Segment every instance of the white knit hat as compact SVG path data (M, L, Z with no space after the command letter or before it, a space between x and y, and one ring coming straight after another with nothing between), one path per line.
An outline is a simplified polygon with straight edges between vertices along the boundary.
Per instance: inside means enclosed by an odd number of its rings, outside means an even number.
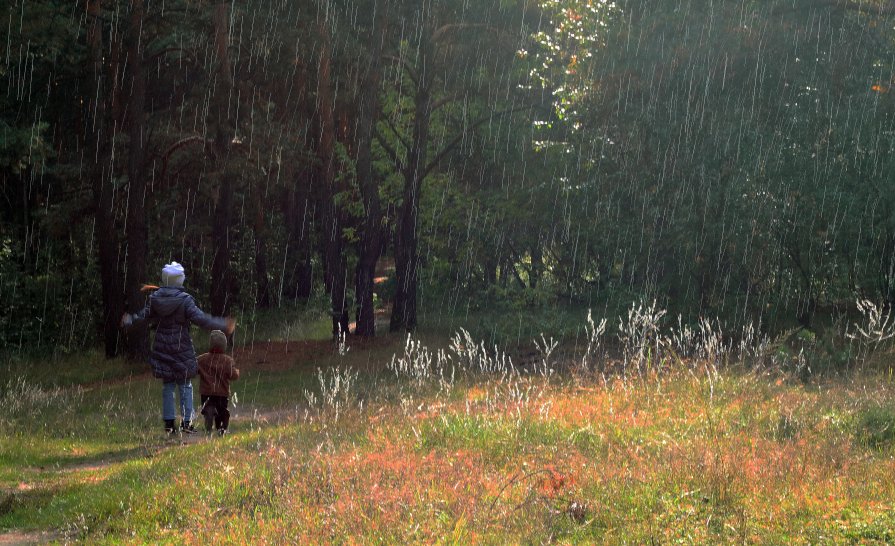
M185 279L185 272L183 266L176 262L172 262L169 264L165 265L162 271L162 284L165 286L183 286Z

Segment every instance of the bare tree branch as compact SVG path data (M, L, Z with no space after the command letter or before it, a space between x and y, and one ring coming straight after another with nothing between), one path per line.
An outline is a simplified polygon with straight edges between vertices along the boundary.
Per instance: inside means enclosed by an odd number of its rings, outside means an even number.
M160 174L160 180L165 180L170 156L178 149L194 142L201 142L205 145L206 141L202 136L194 135L182 139L169 146L167 150L161 155L162 163L162 168Z
M382 119L384 119L388 125L389 128L393 133L399 141L405 150L410 150L410 145L406 140L395 125L390 116L383 116Z
M452 139L435 157L423 170L419 177L420 180L424 179L445 156L463 139L465 132L461 132ZM468 130L474 129L485 122L511 113L528 109L528 105L506 109L478 119L468 126Z
M181 53L192 62L193 65L197 67L202 68L193 52L185 48L179 47L168 47L147 55L147 59L143 62L146 64L150 61L154 60L159 57L171 53Z
M395 165L397 171L403 171L404 167L404 164L393 147L388 142L386 138L382 134L378 127L374 127L375 137L383 149Z
M455 24L447 24L440 27L433 32L431 39L432 43L439 43L441 40L446 38L450 33L454 33L458 31L473 29L488 29L497 30L491 25L485 24L463 23L459 23Z
M446 105L459 99L465 95L463 94L458 93L451 95L447 96L433 103L431 107L431 111L435 111Z

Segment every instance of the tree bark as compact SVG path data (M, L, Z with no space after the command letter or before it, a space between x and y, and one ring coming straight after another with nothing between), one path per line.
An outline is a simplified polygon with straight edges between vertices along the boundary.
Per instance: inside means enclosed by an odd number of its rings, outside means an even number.
M212 238L214 250L211 273L211 290L210 301L212 313L219 316L226 314L229 306L230 280L229 266L230 252L230 226L232 222L232 205L234 192L231 179L226 173L220 173L220 179L218 199L215 208L212 230Z
M125 288L128 312L135 313L144 306L145 297L139 290L147 278L148 231L146 218L147 192L144 165L145 152L144 117L146 84L143 66L143 44L144 0L132 0L128 32L128 57L126 69L130 76L128 111L129 122L128 171L128 205L126 230L127 250ZM131 329L127 336L127 350L129 358L143 360L148 356L148 328L145 324Z
M534 242L531 248L531 265L529 277L529 288L536 289L543 273L544 267L543 258L543 254L541 246L542 242L539 236L538 240Z
M320 134L318 150L323 180L323 250L325 265L325 283L330 293L331 300L332 331L334 341L348 332L348 315L346 301L346 264L343 254L340 216L335 197L337 193L335 170L335 129L334 100L331 77L331 61L332 47L329 29L325 20L321 18L318 24L320 40L320 57L318 71L318 111L320 119Z
M428 65L430 56L428 43L424 42L420 47L421 59L415 98L415 106L413 138L404 175L405 183L399 221L396 233L395 249L396 267L395 273L396 289L390 324L391 331L413 331L417 325L418 251L417 231L420 190L426 167L429 126L431 111L430 67Z
M269 308L271 304L267 263L267 245L264 214L264 195L261 178L259 179L255 188L253 233L254 237L255 265L256 287L256 304L258 308L265 309Z
M895 305L895 234L891 234L884 238L884 248L880 262L881 284L881 292L883 300L887 310L891 310Z
M281 303L286 299L301 302L307 302L313 291L313 269L311 259L313 253L312 234L315 227L316 201L312 196L312 187L318 179L310 168L303 168L298 172L289 172L288 176L292 181L284 190L283 197L280 201L287 231L287 243L283 260L283 269L278 298ZM310 77L305 60L296 49L295 58L296 69L292 81L293 94L287 95L296 97L290 110L296 113L300 125L313 116L316 106L309 98L308 90ZM299 126L292 130L303 132ZM290 104L287 99L287 109ZM311 140L306 135L305 140Z
M230 278L230 229L232 221L232 209L234 194L234 183L228 169L229 150L233 136L230 112L230 97L233 86L233 82L230 69L229 48L229 28L230 6L226 1L214 5L213 18L214 46L217 63L216 71L218 84L214 100L216 129L214 139L214 157L219 169L219 192L214 214L212 235L214 251L212 263L211 294L210 300L212 313L216 315L225 315L229 309Z
M104 169L107 161L107 150L106 146L108 126L105 98L107 93L103 57L101 0L86 0L86 9L88 21L87 39L90 56L90 72L92 77L88 89L89 97L87 113L88 142L85 148L88 159L87 175L91 181L93 193L93 204L95 224L94 231L97 243L102 303L102 332L105 356L110 359L118 355L119 321L124 309L117 257L118 252L113 213L113 198L111 178L107 179Z
M378 183L374 178L372 164L372 141L374 137L373 126L379 114L380 104L378 95L381 71L381 58L385 34L381 14L373 19L370 49L370 62L360 90L358 124L356 138L357 160L357 179L364 207L365 215L358 254L359 258L356 273L356 295L357 309L355 334L370 338L375 335L374 278L377 263L382 247L382 215Z
M311 175L298 176L293 186L287 189L281 203L287 230L287 245L280 298L281 302L285 298L296 301L306 301L310 298L313 288L313 270L311 260L312 250L312 236L314 209L314 203L310 196Z

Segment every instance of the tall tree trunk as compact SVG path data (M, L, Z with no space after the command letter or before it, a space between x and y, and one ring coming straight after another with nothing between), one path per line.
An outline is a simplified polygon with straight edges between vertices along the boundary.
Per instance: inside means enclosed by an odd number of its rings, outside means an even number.
M364 206L365 215L358 254L359 258L356 273L356 292L357 312L355 333L361 336L370 337L375 335L375 312L373 295L375 270L382 246L382 214L378 185L373 175L371 147L374 133L373 126L379 114L380 105L378 96L381 71L381 59L385 32L382 15L374 17L371 36L370 62L360 90L360 105L356 138L357 156L357 179Z
M230 176L222 172L220 176L218 199L215 208L212 230L213 254L211 274L211 290L210 301L212 313L216 315L224 315L229 307L230 279L229 269L230 249L230 226L232 222L232 205L234 192Z
M882 238L882 248L879 255L879 288L886 310L891 310L895 305L895 234L888 234Z
M418 256L418 242L417 237L418 211L421 185L426 162L431 105L430 78L427 65L429 55L425 44L421 48L421 60L415 99L415 110L413 140L404 174L405 183L399 221L397 228L395 247L396 267L396 291L390 325L391 331L414 330L417 324Z
M222 2L215 5L213 9L213 25L215 54L217 62L216 72L218 85L214 96L215 112L214 160L219 170L219 192L214 214L212 234L214 253L212 262L211 295L210 299L212 314L223 315L228 311L230 286L230 238L234 192L234 184L228 166L230 145L233 137L230 102L233 85L229 60L229 31L230 3Z
M281 202L287 230L287 243L281 291L279 298L305 302L310 298L313 288L313 271L311 262L312 250L312 236L314 209L314 204L310 194L310 188L313 178L310 174L296 177L295 183L285 191L285 195Z
M331 78L331 39L327 21L321 18L318 25L320 37L320 58L318 72L318 110L320 118L320 133L318 154L320 159L323 179L323 248L326 284L330 292L333 338L346 333L348 329L348 315L346 301L346 264L343 254L340 216L335 197L337 192L335 170L335 130L334 99Z
M23 252L23 274L30 276L34 276L36 269L36 253L32 248L34 244L34 226L32 220L30 190L30 183L26 182L25 177L30 176L23 173L21 182L19 185L21 192L20 213L21 211L21 236L24 243Z
M540 235L531 248L531 267L529 277L529 288L536 289L543 273L544 267L542 245Z
M262 179L259 178L255 188L253 233L254 237L255 265L256 287L256 304L258 308L265 309L270 307L271 301L269 287L267 260L267 249L264 210L264 194L262 186Z
M93 205L95 217L94 231L97 242L102 301L102 331L106 358L116 357L118 350L119 332L118 323L124 309L117 257L117 242L114 226L112 185L111 176L107 178L104 170L107 160L107 151L106 147L108 124L105 100L107 90L103 62L102 23L101 0L86 0L86 9L88 21L87 39L90 56L92 80L88 89L90 99L87 112L88 141L86 147L88 174L91 180L93 192Z
M312 235L314 227L315 201L312 197L312 185L317 179L312 173L312 169L305 168L296 173L292 172L288 175L292 181L284 191L284 198L280 200L287 231L287 243L283 263L283 273L278 298L282 304L284 297L294 301L307 302L313 292L312 243ZM316 105L309 100L308 88L309 76L306 60L296 51L295 61L296 67L292 83L295 100L290 110L296 111L299 124L293 131L304 132L300 125L313 116ZM304 134L303 140L308 141L308 135Z
M141 286L147 279L148 230L146 216L147 201L146 180L144 169L145 148L144 121L145 95L146 82L142 64L143 41L142 30L144 18L144 0L132 0L128 32L128 52L126 69L130 75L128 110L129 125L128 172L128 205L126 235L127 243L127 269L125 283L128 311L132 313L139 311L144 305L144 297L140 290ZM142 325L131 329L127 336L128 356L133 359L145 359L148 354L148 327Z

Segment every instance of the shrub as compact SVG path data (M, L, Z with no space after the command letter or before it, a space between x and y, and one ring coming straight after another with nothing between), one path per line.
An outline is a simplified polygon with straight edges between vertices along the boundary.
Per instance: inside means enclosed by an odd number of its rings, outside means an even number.
M881 450L886 448L895 444L895 410L886 407L876 406L868 409L861 413L858 418L856 436L861 443L873 449Z

